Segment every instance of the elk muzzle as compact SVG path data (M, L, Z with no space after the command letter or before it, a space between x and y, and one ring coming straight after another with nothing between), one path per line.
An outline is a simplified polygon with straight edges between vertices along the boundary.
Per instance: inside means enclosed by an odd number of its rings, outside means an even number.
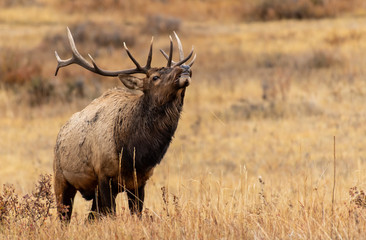
M183 88L189 86L191 81L191 71L189 66L184 65L180 66L180 67L182 71L178 77L178 86L179 88Z
M178 83L179 88L183 88L189 86L191 81L191 80L190 76L186 74L181 74L183 75L180 75Z

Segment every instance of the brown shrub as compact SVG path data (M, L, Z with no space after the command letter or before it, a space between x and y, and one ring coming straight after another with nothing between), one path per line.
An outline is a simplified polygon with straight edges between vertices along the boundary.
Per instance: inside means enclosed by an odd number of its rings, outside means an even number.
M341 33L336 31L331 33L327 36L325 37L324 41L328 44L332 46L338 47L340 45L344 44L348 42L355 41L360 41L363 37L364 33L360 31L356 30L352 30L350 31L345 33Z
M128 29L117 24L112 23L108 22L97 23L95 22L87 21L72 25L70 29L73 35L75 42L80 45L86 45L90 49L94 49L97 51L95 53L91 53L95 56L99 54L99 51L106 50L110 51L116 48L120 49L123 45L123 41L130 47L134 46L136 42L136 36L135 32ZM70 46L66 34L66 29L62 33L53 35L48 35L43 39L41 44L41 48L45 50L53 49L57 49L58 53L61 55L70 53Z
M311 101L293 102L279 100L265 101L254 101L246 99L242 99L236 103L232 105L230 109L226 110L222 117L229 120L232 119L236 120L239 119L280 119L296 117L306 117L320 115L324 113L323 109L314 102Z
M255 61L255 67L262 68L278 68L291 67L295 67L298 65L298 61L296 56L291 55L280 52L276 52L272 53L266 53L259 55Z
M71 27L72 32L74 37L77 42L83 43L90 42L94 42L96 46L101 47L115 47L120 48L125 41L128 46L133 46L136 41L136 37L133 32L129 31L125 28L118 25L110 22L106 22L98 23L87 21L89 22L78 23Z
M75 11L76 8L79 11L89 11L94 10L99 11L109 9L113 9L120 8L125 9L123 8L127 8L132 4L128 2L130 1L116 0L106 0L102 1L67 1L69 2L61 1L56 1L56 6L65 9L68 11Z
M320 49L318 50L314 50L311 54L306 63L305 67L318 69L323 68L329 68L335 66L341 66L345 60L342 56L338 56L336 52L328 50Z
M328 68L336 66L342 66L348 61L345 56L335 49L320 49L313 49L312 51L295 54L288 54L279 52L263 54L259 55L254 61L256 68L275 69L293 69L298 71L311 69L315 69Z
M165 16L158 14L154 15L151 15L146 18L146 23L143 32L151 34L166 33L171 33L174 31L179 31L181 26L181 20L178 18Z
M355 186L349 189L350 200L350 203L354 205L358 208L366 209L366 196L365 192L361 189L360 191L357 187L358 186Z
M350 11L357 7L358 0L260 0L247 12L248 18L256 20L267 20L290 19L299 19L316 18L333 17L341 13Z
M39 4L37 0L4 0L0 1L0 7L4 7L6 8L18 6L28 6L37 5Z
M286 100L291 86L291 82L293 78L291 75L291 72L287 69L282 68L278 68L272 73L274 74L269 74L265 77L262 80L262 85L261 83L262 91L262 99L268 101L275 101L279 99L284 100L282 101Z
M21 223L31 227L38 227L42 225L50 215L51 217L50 210L55 207L54 200L54 196L51 189L51 175L40 175L38 182L35 187L35 190L31 194L27 194L21 197L20 197L15 193L15 189L13 185L4 185L2 193L0 193L0 223L4 225L8 225L12 224L16 222L21 222Z
M35 55L30 51L26 52L15 49L6 49L0 49L1 56L0 54L0 84L6 87L11 87L15 85L23 85L29 82L32 78L41 76L42 72L42 66L40 62L33 57Z
M28 87L28 96L29 98L28 103L32 106L38 106L49 102L55 95L55 89L53 84L46 80L42 78L33 78L29 84Z
M14 92L21 96L19 99L20 102L26 102L32 106L40 105L48 102L54 95L55 91L52 83L48 80L44 78L42 74L43 66L42 64L43 58L41 54L37 54L37 48L30 51L23 51L16 49L9 49L1 49L0 62L0 85L5 88Z

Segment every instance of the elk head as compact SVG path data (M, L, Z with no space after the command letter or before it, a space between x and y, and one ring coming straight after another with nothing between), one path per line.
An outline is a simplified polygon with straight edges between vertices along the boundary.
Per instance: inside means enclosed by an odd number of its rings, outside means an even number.
M173 61L173 42L170 35L170 51L168 56L162 49L161 52L167 60L167 67L153 68L151 66L152 57L153 39L151 41L149 52L146 64L143 68L132 55L127 47L125 43L123 43L126 51L129 57L137 68L132 69L113 71L104 70L98 67L91 55L87 54L91 60L92 64L89 63L78 51L69 28L67 28L68 36L73 55L70 59L62 60L55 50L55 53L58 63L55 74L56 76L59 69L72 64L77 64L90 71L100 75L114 77L118 76L121 82L128 88L134 90L141 90L145 95L150 97L156 104L161 105L173 99L177 94L181 92L184 94L184 89L190 84L192 73L190 69L194 62L196 57L196 53L191 62L185 66L185 63L193 56L193 48L188 56L184 58L183 48L180 40L176 33L174 32L177 41L179 52L179 61L177 62ZM139 73L146 74L146 78L140 78L133 75Z

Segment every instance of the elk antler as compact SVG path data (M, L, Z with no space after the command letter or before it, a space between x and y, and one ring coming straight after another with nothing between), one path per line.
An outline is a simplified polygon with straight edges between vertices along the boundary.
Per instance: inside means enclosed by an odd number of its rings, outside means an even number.
M171 36L169 36L170 38L170 46L169 55L167 54L161 49L160 50L164 57L168 60L167 67L171 67L172 62L173 63L173 67L182 65L184 63L190 59L193 53L193 46L189 55L185 58L184 59L184 54L182 45L180 40L178 36L175 32L175 31L173 32L176 38L178 46L179 52L179 62L175 62L172 60L173 48L173 42ZM193 64L196 58L196 54L194 54L192 61L187 65L191 67Z
M149 52L146 65L142 68L140 65L132 55L124 42L124 47L129 57L135 64L136 68L124 70L112 71L103 70L97 66L93 58L88 53L88 55L92 62L92 66L85 58L83 58L76 48L75 43L69 28L67 26L68 37L72 52L72 56L70 59L62 60L58 54L56 50L55 52L56 58L58 62L57 69L56 67L55 77L57 74L59 69L63 67L67 66L71 64L77 64L86 69L92 72L105 76L117 76L120 74L127 74L142 73L147 74L148 70L151 68L152 54L153 38L152 38Z

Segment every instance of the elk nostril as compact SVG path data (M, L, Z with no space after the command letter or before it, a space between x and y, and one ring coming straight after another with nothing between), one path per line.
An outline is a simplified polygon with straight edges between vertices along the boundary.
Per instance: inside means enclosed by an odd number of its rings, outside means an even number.
M186 79L184 83L184 84L186 87L190 85L190 80L188 79Z

